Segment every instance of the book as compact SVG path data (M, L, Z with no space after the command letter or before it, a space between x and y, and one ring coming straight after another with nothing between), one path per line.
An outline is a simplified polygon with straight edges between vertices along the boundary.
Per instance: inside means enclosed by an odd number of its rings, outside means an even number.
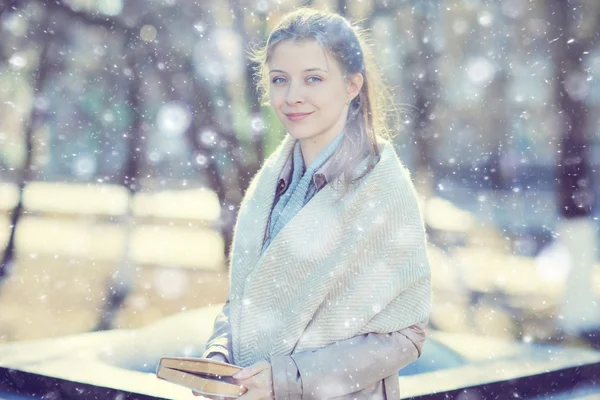
M162 357L158 363L156 377L185 387L201 394L233 398L237 398L248 390L240 387L232 376L243 368L235 365L215 360L202 358L168 357Z

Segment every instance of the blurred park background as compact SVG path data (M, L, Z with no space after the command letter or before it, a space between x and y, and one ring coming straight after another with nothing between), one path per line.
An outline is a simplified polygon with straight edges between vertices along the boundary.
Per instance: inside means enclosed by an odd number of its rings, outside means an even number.
M554 340L566 283L573 269L573 244L561 242L558 221L585 221L596 228L580 231L593 245L585 262L591 265L583 283L600 295L600 271L595 257L600 136L600 3L596 0L324 0L320 1L270 0L185 1L165 0L0 0L0 301L0 342L53 337L101 329L138 327L180 311L225 301L227 297L227 255L238 206L249 180L285 134L271 110L259 104L246 54L248 47L262 42L284 13L302 5L339 12L370 30L370 42L400 111L393 124L397 153L413 174L431 241L429 250L434 288L431 327L443 330L503 337L526 342Z

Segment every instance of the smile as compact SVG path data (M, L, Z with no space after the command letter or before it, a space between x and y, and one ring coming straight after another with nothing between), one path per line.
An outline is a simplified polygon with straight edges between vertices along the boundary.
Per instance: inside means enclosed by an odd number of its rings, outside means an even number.
M289 120L294 121L298 121L303 119L309 116L312 112L310 113L294 113L286 114Z

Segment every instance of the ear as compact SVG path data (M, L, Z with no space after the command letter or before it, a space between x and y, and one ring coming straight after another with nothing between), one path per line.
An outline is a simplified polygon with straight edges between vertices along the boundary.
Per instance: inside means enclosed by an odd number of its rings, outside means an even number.
M347 90L348 96L347 100L350 101L354 99L359 93L361 89L364 82L364 78L362 73L357 73L349 76L349 83L347 86Z

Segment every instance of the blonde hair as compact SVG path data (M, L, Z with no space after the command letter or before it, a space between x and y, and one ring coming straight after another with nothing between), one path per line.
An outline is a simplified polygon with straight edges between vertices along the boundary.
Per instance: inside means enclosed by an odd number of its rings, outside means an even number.
M338 14L303 7L286 14L270 34L265 45L251 50L249 58L255 63L255 77L261 101L268 104L269 75L267 66L275 46L285 41L315 40L337 61L345 77L358 73L363 74L363 84L359 93L352 101L348 111L344 135L339 147L332 156L337 162L331 163L326 173L329 183L344 173L344 192L338 201L346 195L350 186L365 176L378 162L380 151L376 139L377 135L391 139L387 123L388 105L392 104L392 97L376 65L366 39L366 31L351 23L345 18ZM352 175L359 163L368 156L368 165L364 172L355 178Z

